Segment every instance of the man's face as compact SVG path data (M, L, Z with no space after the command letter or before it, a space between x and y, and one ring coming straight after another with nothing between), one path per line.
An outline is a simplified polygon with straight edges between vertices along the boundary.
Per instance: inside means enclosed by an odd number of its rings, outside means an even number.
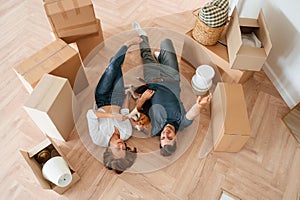
M124 141L120 139L116 140L110 142L110 147L109 147L111 150L113 154L116 159L123 158L125 157L126 151L126 145Z
M161 133L160 140L161 147L164 147L166 145L173 145L175 140L176 140L176 137L175 130L174 126L167 124L164 128Z

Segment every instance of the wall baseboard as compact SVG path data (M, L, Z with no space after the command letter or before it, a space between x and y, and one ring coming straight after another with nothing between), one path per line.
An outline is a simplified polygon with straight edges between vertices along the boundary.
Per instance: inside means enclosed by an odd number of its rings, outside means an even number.
M293 99L291 94L285 89L284 85L281 81L276 75L269 64L266 62L263 67L263 69L266 74L271 81L274 85L277 90L285 102L288 106L290 108L294 107L297 103L295 99Z

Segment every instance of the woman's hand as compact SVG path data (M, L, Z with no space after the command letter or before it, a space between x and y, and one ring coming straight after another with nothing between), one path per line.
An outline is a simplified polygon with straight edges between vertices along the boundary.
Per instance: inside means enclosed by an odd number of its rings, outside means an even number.
M113 117L119 121L124 121L129 118L128 117L128 116L117 113L118 114L113 114Z

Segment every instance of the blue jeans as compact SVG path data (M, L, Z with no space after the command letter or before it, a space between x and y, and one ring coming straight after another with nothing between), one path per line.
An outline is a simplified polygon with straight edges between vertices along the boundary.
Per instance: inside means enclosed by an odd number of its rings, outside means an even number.
M123 106L125 95L124 82L123 78L122 69L121 65L123 64L128 47L124 45L118 50L118 51L115 56L112 57L108 66L103 74L100 79L95 90L95 99L97 107L99 108L103 106L110 105L117 105L121 107Z
M154 79L159 78L169 79L171 80L180 81L180 78L177 58L175 50L172 41L169 39L165 39L161 42L160 47L160 53L158 58L158 62L156 61L152 55L151 50L149 43L148 37L143 35L140 37L144 40L140 43L140 51L143 62L144 78L146 82L147 83Z

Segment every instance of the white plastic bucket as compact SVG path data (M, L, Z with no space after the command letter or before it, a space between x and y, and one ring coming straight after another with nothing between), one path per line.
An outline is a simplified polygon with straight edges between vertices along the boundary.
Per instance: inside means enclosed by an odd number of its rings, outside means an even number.
M60 156L56 156L48 160L44 165L42 169L42 173L45 178L54 184L60 187L65 187L70 184L72 180L72 176L69 168L68 165L64 159Z

